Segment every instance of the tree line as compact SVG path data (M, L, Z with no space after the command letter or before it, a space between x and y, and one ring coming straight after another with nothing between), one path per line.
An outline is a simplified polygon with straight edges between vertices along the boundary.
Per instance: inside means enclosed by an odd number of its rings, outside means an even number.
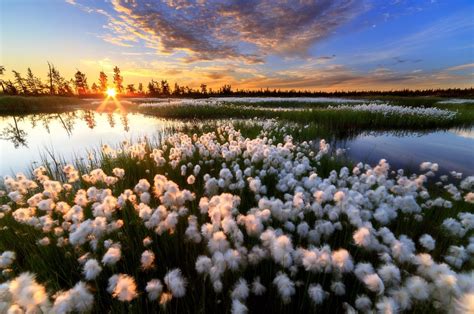
M380 96L384 95L391 96L409 96L474 97L474 88L459 88L411 90L407 89L384 91L371 90L363 91L336 91L330 92L303 90L286 90L265 88L252 90L248 89L232 89L231 84L225 84L217 89L208 88L206 84L201 84L199 88L191 88L187 86L181 86L175 82L172 88L167 80L151 80L146 87L141 83L124 85L124 80L119 67L115 66L111 79L103 70L99 74L98 79L89 86L87 75L78 69L71 80L66 79L53 64L48 62L48 70L45 82L33 74L32 70L28 67L26 77L16 70L12 70L14 80L5 80L0 77L0 86L3 94L33 96L46 95L98 97L106 93L107 89L113 86L118 94L125 96L140 97L211 97L215 96L260 97L307 97ZM4 75L6 70L4 66L0 66L0 75Z

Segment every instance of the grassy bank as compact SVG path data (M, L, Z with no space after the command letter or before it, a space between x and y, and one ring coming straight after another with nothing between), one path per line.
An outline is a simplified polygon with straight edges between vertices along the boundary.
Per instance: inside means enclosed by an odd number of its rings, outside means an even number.
M182 119L221 119L228 118L249 119L257 117L260 118L274 118L296 122L305 124L310 123L315 123L333 130L350 130L355 129L366 130L370 129L375 130L406 129L417 130L443 128L447 128L456 126L463 127L471 126L474 122L474 110L470 109L462 110L453 119L441 119L435 116L423 116L399 114L391 115L364 111L340 110L333 110L325 108L321 108L316 110L305 109L301 110L267 110L248 107L243 104L228 104L224 105L210 106L205 105L199 106L168 106L164 105L159 107L140 107L139 110L143 113L165 118Z
M92 106L90 102L76 97L44 96L37 96L39 97L30 96L26 97L22 96L0 96L0 115L16 114L43 113L60 112L78 108L91 108Z

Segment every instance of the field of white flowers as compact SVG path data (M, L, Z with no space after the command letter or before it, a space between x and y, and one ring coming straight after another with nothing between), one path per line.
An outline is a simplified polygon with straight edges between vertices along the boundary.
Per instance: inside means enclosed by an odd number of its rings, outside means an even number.
M343 104L333 105L329 104L325 109L331 111L346 111L365 112L378 114L379 113L388 116L419 116L425 118L433 118L449 120L456 116L456 111L449 110L432 107L430 108L421 107L401 106L372 102L374 103L350 104L352 105ZM245 101L222 100L216 99L178 99L166 101L150 102L139 104L139 108L153 108L157 109L171 107L208 107L221 108L226 106L230 103L244 105L239 105L239 109L244 110L248 109L252 110L269 111L307 111L310 109L303 107L286 107L277 106L287 103L294 102L290 100L280 101L275 102L275 107L260 106L266 102L271 104L271 101L267 100L263 102L246 98ZM309 100L306 102L315 104L324 103L323 101L317 102L312 102ZM261 105L259 106L253 106L254 103ZM300 101L304 103L306 101Z
M420 175L392 169L385 159L375 165L343 163L330 154L330 146L323 140L318 143L293 141L288 129L280 129L271 122L265 122L258 137L246 138L231 124L223 124L213 130L175 133L154 145L148 142L124 143L119 147L103 146L100 155L86 163L38 167L30 174L4 178L4 190L0 195L0 266L1 270L0 313L140 312L203 313L241 313L261 311L265 313L324 312L370 313L427 312L474 313L474 178L454 172L449 176L436 177L439 165L427 162L420 165Z

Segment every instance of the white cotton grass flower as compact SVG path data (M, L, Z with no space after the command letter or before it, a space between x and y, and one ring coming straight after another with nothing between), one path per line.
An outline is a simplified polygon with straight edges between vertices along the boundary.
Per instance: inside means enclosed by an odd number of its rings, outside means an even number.
M230 249L225 252L224 257L227 264L228 269L232 270L233 271L237 271L239 268L242 258L240 253L236 250L235 250Z
M183 277L180 269L177 268L170 271L165 275L164 280L164 281L167 286L167 287L171 292L173 296L177 298L184 297L184 296L186 292L186 287L187 283L184 277Z
M143 241L142 240L144 246L146 247L150 246L153 242L153 239L152 241L151 237L148 236L144 238Z
M434 250L436 243L436 241L428 234L424 234L420 237L419 242L426 250L430 251Z
M390 295L396 303L399 310L402 311L406 311L412 309L412 298L408 290L407 289L402 287L403 288L399 288L388 291Z
M143 270L147 270L152 268L154 267L155 255L151 250L146 250L142 253L141 258L141 267Z
M462 267L465 262L468 258L468 254L466 250L463 246L457 246L451 245L448 249L448 253L444 258L446 262L458 269Z
M369 297L365 295L360 295L362 296L358 296L355 301L355 308L362 312L369 312L370 309L371 311L372 306L372 302L370 298Z
M245 304L241 302L242 301L238 299L234 299L232 300L231 313L234 314L246 314L248 311L248 309Z
M90 311L93 307L94 297L87 287L84 282L78 282L73 288L67 291L61 292L57 294L53 305L52 312L55 313L66 313L75 312L82 313Z
M384 298L379 299L380 301L376 303L377 314L378 313L398 313L399 310L398 305L394 299L390 297L382 297Z
M251 290L254 295L258 296L263 295L266 291L266 287L263 285L262 284L260 280L260 277L257 276L252 283L252 288Z
M121 258L121 251L120 247L116 246L111 246L113 247L108 248L107 252L104 255L102 259L102 263L105 265L112 266L116 264Z
M37 244L38 242L38 245L45 246L49 245L51 242L51 240L46 236L44 237L39 240L38 240Z
M364 277L363 280L364 283L369 290L379 295L383 293L385 288L383 282L379 276L379 275L375 274L369 274Z
M398 240L394 241L391 246L392 256L400 262L407 262L411 260L414 256L415 249L415 245L413 241L405 235L401 235Z
M145 289L148 294L148 299L152 301L158 300L163 290L163 286L160 280L158 279L151 279L147 284Z
M385 264L380 267L377 272L385 284L397 284L400 282L401 278L400 270L396 265L392 264Z
M360 228L354 232L353 237L354 241L356 245L364 247L368 247L371 243L371 239L372 239L370 230L369 229L365 227L362 227Z
M160 297L159 304L161 305L165 305L172 300L173 296L170 292L163 292Z
M217 251L224 252L228 249L229 245L229 243L226 236L224 232L220 231L214 233L208 243L208 247L210 252L213 253Z
M86 280L95 280L102 270L102 268L99 263L96 259L90 259L85 262L83 269L83 273Z
M290 238L285 235L281 235L274 240L270 248L271 249L271 253L275 261L280 264L284 267L288 267L292 265L293 261L292 257L292 253L294 252L293 246Z
M346 292L345 285L343 282L339 281L336 281L331 283L331 291L333 291L335 295L340 296L346 295L345 294Z
M186 182L187 180L187 184L192 185L195 183L196 179L194 175L190 175L189 177L188 175Z
M11 304L15 304L22 308L23 310L27 310L32 313L37 312L47 312L50 305L46 291L44 286L37 283L33 274L27 272L21 274L10 282L7 282L8 286L8 291L12 300L11 299Z
M313 303L317 305L322 304L328 293L323 290L320 284L315 285L313 284L311 285L310 285L308 289L308 293Z
M247 299L247 298L249 294L249 290L248 285L246 280L242 278L241 278L235 283L234 288L231 293L232 300L233 299L237 299L242 301L243 300Z
M470 293L465 293L463 294L458 298L454 301L454 313L465 314L467 314L474 313L474 292L468 292Z
M1 269L10 267L14 261L16 257L16 256L15 252L11 251L4 251L0 256L0 267Z
M405 284L408 291L409 292L411 297L417 300L422 301L426 300L429 298L430 294L430 287L426 280L418 276L413 276L408 278Z
M467 193L464 197L464 201L471 204L474 204L474 192L471 192Z
M371 263L358 263L355 268L354 273L357 278L362 281L363 281L366 275L372 274L374 273L374 269Z
M124 274L116 274L109 278L107 291L115 298L123 302L130 302L138 296L136 284L134 278L128 275Z
M340 249L332 252L332 259L333 267L339 271L339 272L344 273L350 272L354 269L354 265L350 254L347 250L343 249Z
M283 272L279 272L275 278L274 278L273 283L276 287L277 285L278 292L279 294L282 299L283 303L287 304L291 301L291 297L295 294L296 291L294 282L290 280L288 276L284 273Z
M213 284L213 288L215 293L219 293L222 292L223 286L223 284L221 280L215 280L211 283Z
M195 265L196 271L200 274L205 274L210 272L212 265L212 261L209 257L202 255L200 255L197 259Z
M122 178L125 176L125 170L120 168L114 168L112 171L113 174L117 177L121 179Z

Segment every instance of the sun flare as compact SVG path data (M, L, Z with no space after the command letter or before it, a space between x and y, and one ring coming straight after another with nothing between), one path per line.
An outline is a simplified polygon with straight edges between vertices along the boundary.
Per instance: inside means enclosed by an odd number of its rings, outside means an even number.
M116 95L117 94L115 89L113 88L108 88L106 92L106 95L109 97L113 97L113 99Z

